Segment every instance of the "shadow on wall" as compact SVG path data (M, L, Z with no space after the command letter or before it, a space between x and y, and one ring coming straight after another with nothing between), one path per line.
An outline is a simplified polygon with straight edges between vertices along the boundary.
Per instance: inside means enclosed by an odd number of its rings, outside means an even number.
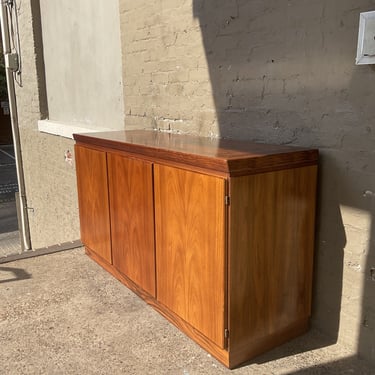
M363 315L369 327L361 326L358 347L360 353L375 359L374 333L375 313L370 301L374 301L374 283L369 280L370 268L374 263L374 172L370 159L374 155L373 146L375 130L372 120L375 116L374 102L375 72L366 69L353 76L360 68L353 66L357 41L359 12L369 10L370 1L290 1L193 0L193 14L199 21L206 55L221 137L249 139L260 142L301 145L320 149L320 178L317 226L314 295L313 306L313 324L327 333L332 339L328 342L321 342L320 347L337 342L340 331L345 330L344 335L350 335L351 323L340 324L340 315L343 302L343 271L352 267L352 260L347 265L344 251L347 241L342 215L342 205L363 211L372 216L372 224L370 245L361 258L367 260L367 264L358 263L366 280L362 304ZM353 304L360 303L354 299Z
M33 26L32 28L35 46L35 62L37 71L38 83L39 107L40 114L42 119L48 118L48 106L46 86L46 82L44 60L43 44L42 35L41 13L40 6L40 0L35 0L30 3L32 16Z
M375 143L375 110L373 105L375 93L375 66L360 66L353 74L350 85L350 91L351 101L358 112L363 115L359 123L364 123L363 129L360 133L354 129L348 133L344 141L344 145L349 151L350 156L353 151L353 146L357 144L360 151L347 162L343 173L345 177L340 200L343 204L356 209L366 214L369 236L359 249L363 255L363 260L359 262L359 267L363 273L363 282L361 318L358 341L358 351L360 355L371 359L375 365L375 243ZM354 141L354 145L349 144Z

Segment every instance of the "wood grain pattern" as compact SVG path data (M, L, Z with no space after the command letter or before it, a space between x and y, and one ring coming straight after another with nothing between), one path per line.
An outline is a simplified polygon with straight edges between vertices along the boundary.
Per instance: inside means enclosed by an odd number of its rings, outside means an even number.
M272 343L271 337L297 322L307 322L311 308L311 290L314 238L315 202L317 166L312 166L231 179L230 184L231 203L230 212L229 296L230 349L232 353L251 351L257 342L266 341L270 347Z
M187 166L196 166L220 173L226 173L232 176L238 176L278 169L295 167L314 164L316 163L318 156L317 150L308 149L290 146L262 144L245 141L199 137L186 135L165 133L154 131L141 131L117 131L83 134L75 134L74 137L77 141L141 155L152 160L157 159L177 163L181 163Z
M106 156L104 152L75 145L75 155L77 175L78 198L80 214L80 221L81 241L87 246L95 250L98 255L108 262L112 263L111 252L110 223L109 212L108 187L107 179Z
M113 264L119 270L150 294L155 297L155 261L154 228L153 185L152 164L134 159L127 158L108 152L108 167L110 196Z
M225 186L225 179L209 176L165 166L154 165L154 174L157 270L157 300L198 330L220 347L224 348L225 308L226 279L225 264L226 259L225 236L225 208L224 204Z

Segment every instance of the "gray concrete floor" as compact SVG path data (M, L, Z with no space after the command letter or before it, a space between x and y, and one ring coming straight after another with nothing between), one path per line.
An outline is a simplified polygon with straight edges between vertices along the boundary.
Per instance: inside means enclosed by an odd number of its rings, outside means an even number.
M346 348L336 344L330 345L327 338L314 330L260 357L238 369L228 370L95 263L85 255L83 249L72 250L8 263L0 264L0 374L144 374L291 374L374 374L374 369L364 362L358 359Z

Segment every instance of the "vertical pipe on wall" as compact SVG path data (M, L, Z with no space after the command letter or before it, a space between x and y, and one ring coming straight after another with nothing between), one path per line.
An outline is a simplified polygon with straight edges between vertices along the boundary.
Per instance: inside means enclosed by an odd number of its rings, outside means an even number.
M6 73L8 93L10 113L13 137L15 156L17 175L19 190L19 202L20 208L19 212L20 218L21 245L23 250L31 250L30 234L28 222L28 216L26 198L25 185L22 164L22 157L20 145L20 137L18 123L15 88L13 71L7 62L12 53L10 42L8 12L8 1L4 0L1 0L0 13L0 18L2 35L3 51L5 57L6 67Z

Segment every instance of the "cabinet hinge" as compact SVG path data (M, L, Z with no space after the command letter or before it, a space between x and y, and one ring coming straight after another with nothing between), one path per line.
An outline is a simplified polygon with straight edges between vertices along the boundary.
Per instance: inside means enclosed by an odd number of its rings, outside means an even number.
M224 338L227 339L229 338L229 330L226 328L224 331Z
M230 198L227 194L225 197L225 205L230 205Z

